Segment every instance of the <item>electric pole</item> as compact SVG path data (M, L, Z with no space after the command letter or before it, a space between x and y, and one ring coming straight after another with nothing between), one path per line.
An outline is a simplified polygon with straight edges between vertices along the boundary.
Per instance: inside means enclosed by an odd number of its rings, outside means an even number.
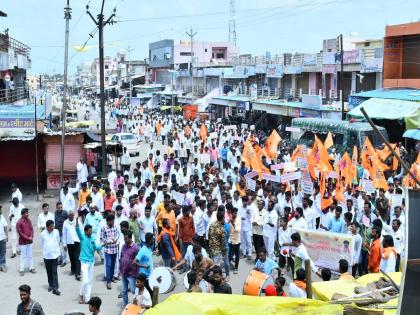
M63 188L64 180L64 162L65 140L65 125L67 104L68 76L68 53L69 31L69 21L71 18L71 10L69 0L67 0L67 4L64 10L64 17L66 21L65 32L65 36L64 71L64 77L63 98L61 116L62 123L61 144L60 168L60 184Z
M104 70L104 50L103 31L104 27L108 24L113 24L113 20L112 20L115 16L116 8L114 8L113 12L109 18L105 21L103 12L104 8L105 0L102 0L101 12L97 16L97 21L89 11L89 7L90 6L86 5L87 13L91 18L95 24L98 28L99 34L99 49L100 83L100 88L101 126L101 145L102 167L102 178L106 178L106 163L107 159L106 150L105 120L105 103Z
M194 95L194 87L193 70L193 62L194 56L193 47L193 43L194 37L197 33L198 32L193 32L193 30L191 26L189 34L187 31L186 34L190 37L191 55L190 67L189 71L190 70L191 81L192 95Z
M133 51L133 50L129 44L129 47L127 48L128 54L128 69L127 74L129 81L129 90L130 88L129 95L129 99L130 105L131 107L132 95L132 87L131 70L131 51Z
M340 43L341 69L340 74L341 80L340 78L341 84L341 108L342 120L345 120L344 100L344 61L343 40L343 36L341 33L339 37Z

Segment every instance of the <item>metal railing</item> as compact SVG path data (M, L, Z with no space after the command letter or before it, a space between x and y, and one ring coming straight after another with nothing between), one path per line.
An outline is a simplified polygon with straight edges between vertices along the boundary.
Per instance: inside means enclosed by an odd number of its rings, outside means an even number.
M29 93L26 87L22 86L23 87L16 87L13 89L1 89L0 92L0 104L9 104L14 103L18 101L28 99L29 97Z
M0 34L0 51L7 52L9 52L9 49L13 49L15 53L15 54L22 55L28 58L29 60L30 56L30 47L15 39L5 34Z

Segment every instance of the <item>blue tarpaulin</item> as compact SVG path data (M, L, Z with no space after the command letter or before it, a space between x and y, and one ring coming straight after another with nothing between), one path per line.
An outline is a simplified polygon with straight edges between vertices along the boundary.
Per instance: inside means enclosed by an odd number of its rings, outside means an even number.
M420 141L420 129L409 129L404 132L403 137L407 138L411 138Z

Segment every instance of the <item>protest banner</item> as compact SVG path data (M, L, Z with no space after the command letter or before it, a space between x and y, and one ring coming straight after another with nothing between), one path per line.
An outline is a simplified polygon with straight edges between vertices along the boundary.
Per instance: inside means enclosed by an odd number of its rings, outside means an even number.
M391 194L391 203L392 207L401 206L402 206L403 196L402 194Z
M360 185L363 191L370 194L371 192L375 190L373 181L365 179L360 181Z
M276 170L283 169L284 167L284 163L281 163L273 165L270 166L271 170Z
M300 179L301 177L301 173L300 171L296 171L298 172L289 173L282 175L281 176L281 183L285 183L289 182L293 180Z
M262 176L264 180L275 182L280 183L281 179L281 177L276 175L272 175L270 174L264 173Z
M212 139L217 139L218 135L217 132L213 132L209 134L209 138Z
M176 204L181 205L183 205L183 203L185 199L185 194L184 194L174 191L173 193L172 191L172 196L174 200L175 198Z
M354 249L354 240L352 235L348 234L333 233L324 231L308 230L295 228L291 228L292 232L299 232L301 239L307 250L309 255L317 267L328 268L332 270L338 271L338 263L340 259L344 259L351 263Z
M246 178L246 185L247 189L252 190L250 191L255 191L256 187L256 181L250 178Z
M298 157L297 160L297 164L298 168L303 169L307 169L308 167L308 162L306 158Z
M258 175L258 172L257 171L254 171L250 172L244 175L245 178L252 178Z
M233 130L237 129L236 125L226 125L228 126L224 126L224 130Z
M309 172L301 172L301 187L302 191L306 194L312 195L313 191L313 183L310 175Z

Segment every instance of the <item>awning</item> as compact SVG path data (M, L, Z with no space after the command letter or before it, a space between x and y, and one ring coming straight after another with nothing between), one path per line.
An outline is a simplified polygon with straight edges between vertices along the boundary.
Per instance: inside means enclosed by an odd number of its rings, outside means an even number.
M411 138L420 141L420 129L409 129L404 132L403 137L407 138Z
M181 111L182 109L182 107L180 106L162 106L161 105L160 110L167 110L172 108L176 111Z
M361 107L363 107L370 118L377 119L399 120L403 120L410 125L415 124L420 121L419 117L420 113L420 102L409 101L394 99L390 99L370 98L362 103L357 107L351 110L348 114L349 116L362 118L364 117L360 110ZM412 127L407 127L408 128L414 128Z

